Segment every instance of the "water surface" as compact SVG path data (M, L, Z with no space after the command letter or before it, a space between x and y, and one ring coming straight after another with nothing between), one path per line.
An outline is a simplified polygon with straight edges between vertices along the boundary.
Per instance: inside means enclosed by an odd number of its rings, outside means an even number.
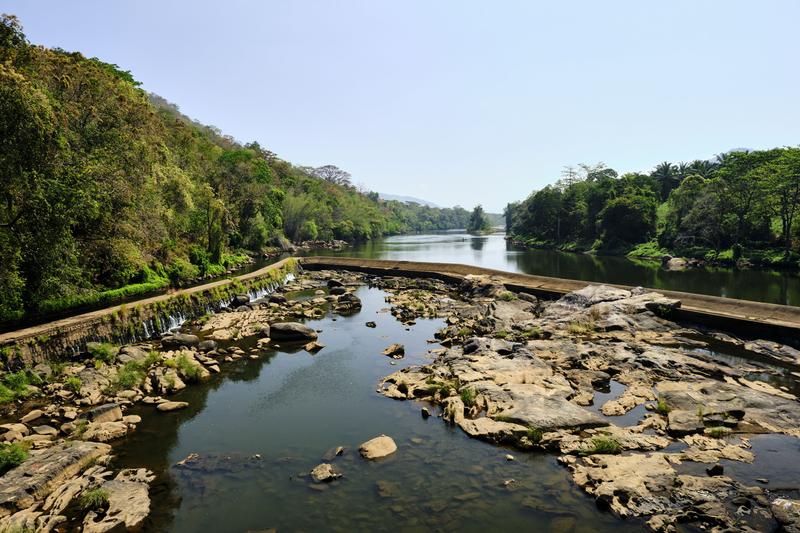
M341 250L320 250L311 252L317 255L341 255L376 259L460 263L507 271L597 282L613 283L689 292L797 306L800 301L800 276L795 272L752 269L738 269L714 267L688 269L683 271L669 271L652 262L632 260L624 257L601 256L519 248L504 240L505 234L475 236L460 232L396 236L355 245Z

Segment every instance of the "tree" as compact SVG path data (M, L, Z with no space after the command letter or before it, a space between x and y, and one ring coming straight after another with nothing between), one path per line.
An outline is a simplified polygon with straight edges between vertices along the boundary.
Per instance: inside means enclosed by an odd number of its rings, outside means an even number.
M347 172L333 165L326 165L313 169L311 172L314 176L334 184L342 186L351 187L351 180L350 182L351 175Z
M620 196L609 201L606 206L600 214L601 226L604 242L608 244L616 240L620 240L628 244L634 244L646 241L654 234L656 227L656 204L652 197L638 194L632 195Z
M673 164L665 161L656 166L651 175L659 184L660 188L660 197L661 201L666 201L670 193L678 184L678 178L677 167Z
M467 231L472 232L480 232L488 230L491 228L491 224L481 205L479 203L473 210L470 216L469 222L467 226Z
M800 203L800 149L795 148L783 149L777 158L762 168L761 172L767 175L765 179L769 193L769 200L766 204L771 207L772 213L779 217L781 224L781 236L784 246L784 253L787 258L791 250L792 240L792 232Z

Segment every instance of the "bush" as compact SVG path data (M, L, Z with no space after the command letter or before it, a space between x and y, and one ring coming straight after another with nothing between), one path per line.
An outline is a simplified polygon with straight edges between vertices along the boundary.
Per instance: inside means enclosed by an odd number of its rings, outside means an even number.
M516 297L513 292L506 290L507 291L503 291L498 294L498 299L502 300L503 301L511 301L516 299Z
M595 454L619 454L622 450L621 444L613 437L606 435L599 435L592 438L592 450L588 453Z
M474 389L470 388L462 388L460 391L460 396L465 406L470 407L474 406L476 402L476 397L477 395Z
M528 429L527 436L530 441L535 444L538 444L542 439L544 431L540 428L532 428L534 427Z
M9 373L4 374L0 380L0 404L12 402L19 399L23 399L33 394L29 386L41 384L41 379L36 375L28 371L22 370L17 372Z
M176 360L176 364L178 371L183 378L189 381L198 381L201 374L200 366L194 360L190 360L189 357L184 354L180 354Z
M82 380L77 376L70 376L65 380L64 384L64 388L72 392L77 394L80 390L82 386Z
M87 510L99 510L108 506L109 500L109 495L108 491L99 487L94 488L83 491L79 499L79 503L82 509Z
M0 443L0 476L15 467L19 465L29 457L27 446L20 443L14 443L10 444L4 443Z
M661 414L663 415L667 415L669 413L670 409L663 397L659 397L657 401L656 407L656 411Z
M145 374L141 364L134 361L130 361L126 363L118 370L117 375L112 388L118 390L132 389L141 385L145 378Z
M201 272L200 268L182 258L177 258L168 266L167 273L171 286L179 286L184 283L192 280L198 277Z
M95 361L100 361L103 363L110 364L114 362L116 358L118 350L115 346L109 343L90 343L87 347L87 349Z

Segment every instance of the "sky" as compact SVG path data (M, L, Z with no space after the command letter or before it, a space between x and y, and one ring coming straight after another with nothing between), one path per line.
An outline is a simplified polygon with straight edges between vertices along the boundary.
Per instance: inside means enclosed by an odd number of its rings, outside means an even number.
M740 147L756 149L800 144L799 2L792 0L557 1L377 0L176 1L0 0L0 11L18 15L31 42L83 53L129 69L144 88L177 104L184 113L244 142L256 141L296 165L334 164L352 173L354 182L379 192L415 196L443 206L481 204L492 213L559 178L563 166L602 161L620 172L649 170L661 161L690 161Z

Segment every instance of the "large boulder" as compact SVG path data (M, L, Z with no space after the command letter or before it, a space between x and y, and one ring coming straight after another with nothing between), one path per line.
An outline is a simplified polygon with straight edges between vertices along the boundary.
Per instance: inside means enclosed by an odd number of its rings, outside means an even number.
M250 296L247 294L239 294L234 296L231 302L231 307L235 308L246 305L250 303Z
M385 435L381 435L362 444L359 448L360 454L366 459L377 459L385 457L396 452L397 447L392 438Z
M317 339L318 335L313 329L303 324L295 322L284 322L282 323L275 323L270 325L270 339L277 341L309 341Z
M182 347L196 347L200 342L200 338L196 335L180 333L177 333L166 336L161 339L161 346L167 349L176 349Z
M88 420L90 422L104 423L105 422L113 422L122 420L123 414L120 405L113 403L108 403L91 408L79 415L79 418Z

